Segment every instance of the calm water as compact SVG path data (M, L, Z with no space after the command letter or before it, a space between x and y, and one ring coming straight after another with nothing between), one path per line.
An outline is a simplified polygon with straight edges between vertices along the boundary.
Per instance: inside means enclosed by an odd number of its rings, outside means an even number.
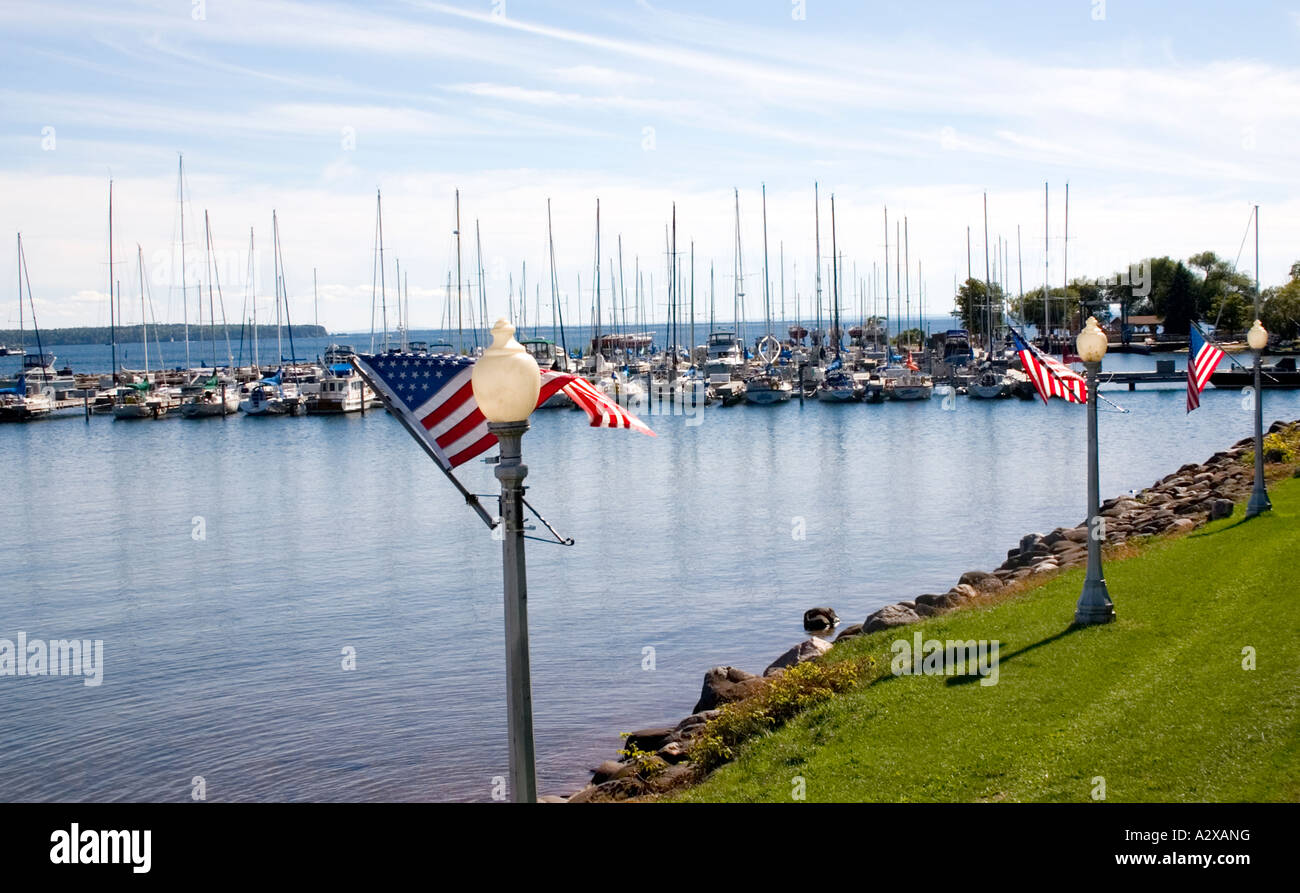
M363 417L130 422L76 416L0 428L6 485L0 533L6 548L1 637L104 639L106 669L99 688L70 677L0 677L0 800L171 800L188 799L192 776L202 775L212 800L484 800L506 768L500 546L393 418L374 411ZM588 429L580 412L540 412L524 442L531 501L577 546L528 543L534 695L541 790L565 794L586 781L585 769L617 751L620 732L679 718L693 707L705 669L728 662L756 672L800 638L803 609L829 603L850 623L888 601L948 588L965 569L995 567L1021 534L1083 519L1085 413L1064 403L958 401L949 412L939 399L919 404L706 408L698 426L668 415L647 418L660 437ZM1250 433L1251 419L1236 392L1206 392L1201 410L1185 417L1182 389L1110 393L1132 413L1101 416L1103 494L1141 487ZM1300 417L1300 392L1269 392L1265 419ZM461 477L477 493L495 491L489 466L473 462ZM1108 368L1150 365L1149 357L1111 357ZM341 650L356 648L357 669L343 671ZM655 670L641 669L646 647L655 648ZM194 539L196 517L205 521L206 539Z

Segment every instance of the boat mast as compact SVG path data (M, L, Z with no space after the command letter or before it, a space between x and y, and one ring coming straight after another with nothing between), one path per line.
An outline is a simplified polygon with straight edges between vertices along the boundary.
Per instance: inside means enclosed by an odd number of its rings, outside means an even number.
M765 183L761 184L762 196L763 242L763 273L764 279L763 286L765 321L768 335L772 335L772 321L770 291L770 277L768 261L768 244Z
M317 279L317 271L315 267L313 267L313 293L314 315L314 324L319 328L318 298Z
M821 296L822 292L821 277L820 235L819 218L819 184L815 180L814 189L815 205L814 209L815 231L815 320L814 331L821 329Z
M832 232L832 311L831 332L834 339L835 357L839 359L840 349L839 295L839 266L837 252L836 219L835 214L834 197L833 192L830 197Z
M180 249L181 271L182 299L185 345L186 365L187 374L191 367L190 346L188 323L188 300L185 251L186 247L184 227L183 180L183 154L178 152L178 202L180 222ZM110 294L112 290L111 285L112 277L110 271ZM116 370L114 374L116 381Z
M382 200L380 191L377 187L377 219L378 241L378 264L380 276L380 287L381 315L383 330L383 352L387 354L389 347L389 336L386 305L386 287L384 263L383 235L382 226Z
M458 337L457 350L459 354L464 354L463 331L462 267L461 232L459 190L455 190L455 206L456 226L455 231L457 250L457 265L456 269L457 283L456 287L457 305L457 323Z
M278 229L278 221L275 210L273 208L273 273L275 289L277 349L277 368L283 365L283 320L281 306L281 290L280 255ZM372 351L373 349L373 334L372 336Z
M740 225L740 215L738 193L738 188L733 187L735 199L735 233L736 237L735 252L735 288L734 297L735 305L734 309L735 313L737 334L742 344L746 344L746 335L741 329L744 301L743 278L743 256Z
M254 231L250 226L250 235L247 274L248 287L251 299L253 319L253 331L252 336L254 359L254 367L259 370L257 375L261 376L259 344L259 335L257 323L256 302L256 283L254 277Z
M986 264L986 322L988 338L988 358L991 362L993 358L992 300L991 287L991 277L989 260L987 201L987 191L983 196L984 210L984 244Z
M910 308L910 240L908 234L908 220L905 215L903 223L904 241L904 266L906 301L906 308L904 326L904 331L910 331L911 327Z
M1051 348L1050 305L1050 284L1049 263L1050 241L1049 194L1049 184L1045 180L1045 214L1044 219L1045 223L1044 238L1044 269L1045 273L1044 284L1044 350L1050 352Z
M108 229L109 267L110 325L110 333L112 357L112 380L115 385L118 381L118 366L116 346L116 316L114 296L113 224L113 183L110 179L109 190ZM44 364L44 358L41 356L42 368Z
M1063 307L1068 313L1069 294L1068 263L1068 207L1069 185L1067 180L1065 186L1063 247L1063 276L1064 280ZM1080 317L1079 327L1082 328L1082 321Z
M568 370L568 357L567 342L565 337L562 312L559 306L558 297L558 281L555 266L555 258L551 212L551 202L548 197L547 202L548 232L548 251L550 260L551 274L553 320L553 328L557 315L559 322L559 330L562 349L564 350L564 370Z
M886 365L888 365L892 355L889 340L891 307L890 306L890 292L888 254L889 243L888 238L888 218L887 205L884 209L884 233L885 243L884 274L885 316L885 327Z
M140 285L140 293L142 320L141 324L142 336L142 340L144 348L144 370L146 383L148 379L149 364L148 357L146 320L144 288L144 276L143 271L142 248L137 242L138 266L138 274Z

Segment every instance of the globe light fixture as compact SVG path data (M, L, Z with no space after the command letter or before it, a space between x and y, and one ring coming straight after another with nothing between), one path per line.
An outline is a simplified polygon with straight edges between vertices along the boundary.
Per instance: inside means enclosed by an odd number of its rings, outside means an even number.
M480 411L489 422L505 423L526 421L535 408L540 389L540 373L536 361L513 336L515 329L505 318L499 318L492 329L493 343L475 363L471 377L473 392Z
M1090 316L1085 325L1076 338L1076 347L1079 357L1086 363L1100 363L1108 349L1108 339L1106 333L1101 330L1095 317Z
M1268 333L1262 324L1260 320L1256 319L1247 334L1247 341L1251 349L1257 351L1262 351L1267 347L1268 341Z

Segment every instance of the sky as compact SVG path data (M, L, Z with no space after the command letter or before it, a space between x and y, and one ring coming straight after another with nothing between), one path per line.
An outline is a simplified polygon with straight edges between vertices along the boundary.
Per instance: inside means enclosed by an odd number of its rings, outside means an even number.
M499 0L338 3L279 0L9 1L0 6L0 232L21 233L40 326L107 325L109 278L121 283L123 323L138 321L141 266L155 320L171 323L206 313L205 214L227 322L274 319L272 212L277 219L291 319L355 333L383 323L374 301L377 192L382 192L385 284L390 327L396 324L394 284L401 261L413 328L436 327L455 315L456 189L460 189L462 300L477 302L479 241L489 316L508 315L524 280L530 316L552 319L546 202L550 199L559 303L568 324L588 323L593 297L596 201L601 207L602 304L634 304L637 269L654 319L668 313L666 228L675 206L683 277L694 245L696 318L707 324L712 290L718 320L732 316L738 191L745 316L764 317L764 186L768 299L775 317L809 317L819 230L827 302L833 242L844 263L843 305L883 313L887 207L891 303L897 312L897 225L907 222L904 304L933 316L951 309L954 281L967 275L967 227L975 276L985 275L984 196L987 192L990 252L1003 248L1002 276L1012 290L1114 272L1143 257L1213 251L1255 272L1251 208L1259 203L1262 285L1281 283L1300 254L1300 164L1300 3L1101 0L1038 2L832 2L825 0L558 3ZM18 325L17 287L0 300L0 328ZM17 282L16 250L0 255L0 277ZM108 181L113 180L113 275L109 274ZM183 290L178 251L183 206L187 263ZM183 204L178 202L178 158L184 154Z

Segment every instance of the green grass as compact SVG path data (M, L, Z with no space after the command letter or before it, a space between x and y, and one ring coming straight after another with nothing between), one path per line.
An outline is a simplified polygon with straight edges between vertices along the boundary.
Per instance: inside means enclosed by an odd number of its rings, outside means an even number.
M875 653L885 675L798 715L787 725L741 746L737 759L676 798L682 801L790 801L796 775L804 779L807 801L1090 801L1096 775L1104 777L1108 801L1298 801L1300 796L1300 575L1295 564L1300 538L1300 479L1272 483L1273 512L1248 522L1237 514L1179 538L1154 540L1126 559L1107 561L1104 571L1118 617L1113 625L1070 629L1084 571L1075 569L998 604L948 613L918 625L844 641L827 655L829 661ZM920 629L926 639L999 639L1001 663L997 685L949 684L947 677L890 675L890 643ZM1256 670L1243 670L1243 647L1256 651Z

